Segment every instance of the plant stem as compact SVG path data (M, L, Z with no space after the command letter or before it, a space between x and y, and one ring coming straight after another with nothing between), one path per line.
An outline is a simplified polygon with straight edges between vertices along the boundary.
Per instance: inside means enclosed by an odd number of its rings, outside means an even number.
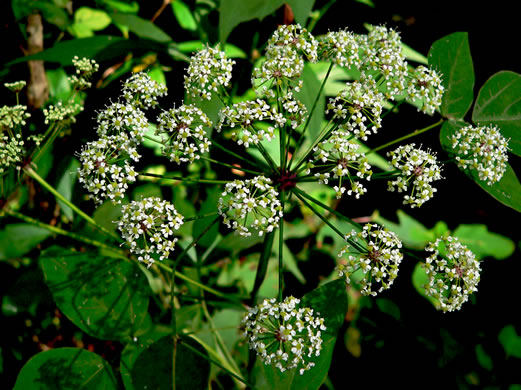
M214 140L212 140L212 145L215 146L226 153L242 161L247 163L252 166L254 166L256 165L252 163L252 161L242 156L231 151L218 143Z
M206 179L189 178L177 176L167 176L158 174L142 172L138 175L140 176L151 177L165 179L181 181L192 182L196 183L219 184L225 184L229 182L229 181L220 180Z
M293 154L288 164L288 167L291 167L291 164L293 160L293 158L297 153L300 146L301 146L304 139L304 135L307 128L309 124L321 94L329 76L332 69L334 65L335 64L331 63L328 69L325 77L317 94L312 107L302 131L298 142L296 146Z
M380 117L380 119L382 119L390 113L394 111L396 109L402 104L405 102L405 99L403 99L398 102L397 102L389 109L383 114Z
M55 196L56 198L60 200L68 206L87 222L108 236L120 242L123 240L116 235L110 232L106 229L98 224L94 219L85 213L81 210L75 205L68 200L41 177L29 166L25 166L24 170L27 174Z
M208 213L199 215L197 216L186 218L184 218L184 222L188 222L193 221L200 219L206 218L212 216L217 215L220 213L218 212L211 212L213 213Z
M273 171L273 172L277 172L278 171L277 167L275 163L271 157L264 148L262 144L259 142L255 145L262 155L266 161Z
M155 142L159 144L162 144L162 141L160 140L145 134L144 137L145 138L151 141Z
M358 228L362 228L362 225L361 225L334 209L320 201L314 198L305 192L296 187L291 191L293 191L298 195L302 196L321 207L325 209L329 212L342 219L346 221L352 225Z
M272 232L265 235L263 247L258 265L253 288L250 297L249 301L251 306L255 306L256 302L256 298L259 290L265 278L267 272L268 264L270 258L274 240L275 233Z
M242 167L218 161L214 159L204 156L200 156L200 158L211 162L234 169L235 169L252 174L257 175L261 175L264 173L242 168Z
M407 139L417 135L421 134L430 130L440 125L444 122L444 119L440 119L439 121L426 127L422 129L415 130L412 132L404 136L389 142L385 144L375 148L365 153L367 155L378 151L386 148Z
M283 259L284 237L284 221L283 218L280 222L279 231L279 254L278 271L279 275L278 288L278 298L279 302L282 302L283 296L283 286L284 288L283 281L284 283L283 276ZM285 198L285 192L281 191L281 201L282 211L284 214Z

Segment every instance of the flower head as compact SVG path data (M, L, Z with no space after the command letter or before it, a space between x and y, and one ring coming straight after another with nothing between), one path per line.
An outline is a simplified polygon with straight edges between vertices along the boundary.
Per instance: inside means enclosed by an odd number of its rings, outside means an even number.
M335 186L337 200L340 199L345 192L349 195L354 195L357 199L368 190L360 183L360 179L364 178L369 180L372 174L372 170L367 158L363 153L359 151L360 144L354 140L349 138L349 134L339 131L332 133L330 138L320 143L313 149L315 153L314 157L308 165L308 174L313 166L320 165L320 169L315 175L318 179L320 183L327 184L331 178L338 179L338 186ZM343 183L347 181L349 184L347 190Z
M353 33L346 30L341 30L337 32L328 32L325 36L318 38L318 46L319 58L330 61L335 64L344 67L350 67L352 66L359 67L361 63L359 56L359 44Z
M133 167L127 161L128 158L138 161L140 157L136 149L128 145L132 145L125 133L117 135L111 135L102 137L96 141L87 143L78 155L81 165L78 170L79 176L79 182L90 192L90 196L96 203L101 204L105 199L109 199L114 203L121 203L129 183L136 181L137 174Z
M128 104L134 105L140 108L146 109L154 107L158 104L158 98L167 95L167 88L166 86L151 79L147 73L143 72L139 72L134 74L124 82L123 87L122 94Z
M62 122L69 121L74 124L76 120L75 116L79 114L83 110L83 106L79 103L75 103L72 101L65 105L60 101L54 105L50 105L45 109L43 111L45 118L45 124L49 124L51 122Z
M31 115L25 111L27 111L27 106L23 105L17 105L13 106L2 106L0 109L0 129L13 129L20 126L24 126L26 123L26 121Z
M468 296L477 290L477 285L480 279L480 265L475 256L465 245L461 244L457 238L449 236L443 238L439 238L433 243L429 243L425 250L433 253L426 260L424 267L429 278L429 283L425 287L426 294L435 298L439 303L438 309L445 312L449 311L459 310L463 304L468 300Z
M452 144L458 166L465 170L477 171L479 179L487 182L487 185L491 185L500 180L505 172L507 167L508 155L508 141L502 135L498 126L467 126L459 129L452 137Z
M360 232L353 231L345 236L348 243L341 251L338 256L340 257L347 253L348 255L347 263L338 265L337 270L340 276L344 276L346 283L350 283L351 276L358 271L361 273L361 278L360 283L362 287L361 293L364 295L370 295L375 296L382 291L389 288L392 284L397 276L399 264L402 262L403 255L400 251L402 244L396 234L375 224L366 224Z
M404 195L404 204L408 204L412 207L419 207L429 200L438 189L432 187L431 182L442 179L441 172L441 168L438 164L435 154L431 153L430 150L424 151L415 147L415 143L398 147L398 148L388 153L388 156L392 158L391 164L400 171L399 176L394 180L388 182L388 190L393 191L404 192L411 188L410 195Z
M18 81L11 83L4 83L4 86L13 92L18 93L26 86L26 81L20 80L22 81Z
M72 85L76 90L83 90L91 87L90 79L93 74L98 71L99 67L95 60L84 58L80 59L75 55L72 61L74 66L76 70L76 75L71 76L68 78Z
M183 216L178 213L173 205L168 202L156 197L148 197L138 201L134 201L122 207L122 216L118 223L118 227L132 252L138 255L138 260L145 262L149 268L155 262L153 255L158 255L160 260L167 258L173 250L178 239L173 237L174 233L178 230L183 223Z
M312 35L304 28L299 23L294 25L280 25L270 38L266 51L266 56L269 58L279 57L280 53L279 49L283 47L285 52L289 50L294 52L300 56L305 56L310 62L316 62L318 57L317 53L318 43Z
M17 134L10 138L7 134L0 134L0 173L3 173L11 167L21 162L26 152L21 134Z
M205 127L210 127L212 123L206 114L194 105L183 105L178 108L173 108L160 114L158 118L158 125L156 134L161 135L163 144L162 153L178 164L188 162L192 162L199 159L201 154L208 152L211 144L206 135Z
M324 319L319 317L319 313L315 314L313 309L306 307L298 307L300 300L293 297L287 297L283 302L277 303L275 299L265 300L260 304L249 310L242 322L245 327L245 335L248 339L250 349L254 349L264 364L273 364L282 372L295 368L298 368L301 375L316 364L311 360L320 354L322 347L321 332L325 330Z
M434 70L423 66L419 66L413 72L409 74L407 88L408 96L407 96L410 101L419 101L422 105L417 109L429 114L433 114L435 110L441 106L444 89L440 75Z
M131 142L135 144L139 144L144 140L144 136L148 130L148 121L144 113L137 107L129 103L124 104L116 102L108 106L98 114L97 119L98 125L97 134L101 137L112 135L126 134Z
M250 236L253 229L256 230L259 236L272 231L278 227L279 220L283 215L282 207L280 202L277 198L278 194L271 185L271 180L262 176L258 176L250 180L237 180L226 184L224 191L219 199L218 209L225 225L233 229L242 236Z
M188 94L195 97L201 97L204 99L210 100L213 93L218 92L218 88L228 86L232 76L232 67L236 62L226 58L225 53L217 48L208 47L196 53L191 59L185 79L185 88Z

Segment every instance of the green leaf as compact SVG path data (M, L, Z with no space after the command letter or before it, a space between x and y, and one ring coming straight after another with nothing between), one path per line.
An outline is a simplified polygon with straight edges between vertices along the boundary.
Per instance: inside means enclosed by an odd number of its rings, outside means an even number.
M482 345L483 344L477 344L475 347L475 351L477 360L480 365L487 370L490 371L493 369L493 361L489 354L487 354Z
M500 181L495 183L491 186L488 186L487 183L477 179L475 179L476 183L483 189L500 202L510 207L519 212L521 212L521 183L509 163L507 165L507 169Z
M337 279L318 288L304 295L301 300L300 307L310 307L315 310L315 315L324 318L327 329L322 332L323 348L319 356L314 359L315 367L314 367L300 375L297 369L288 370L283 373L273 365L264 365L265 378L270 387L279 390L291 389L296 390L307 390L318 389L324 381L327 376L331 362L334 347L339 329L344 322L345 315L347 311L347 298L345 282L341 279Z
M516 330L514 326L510 324L505 327L499 332L498 337L499 342L501 343L504 349L507 356L513 356L521 359L521 337L517 335Z
M132 14L115 13L111 15L112 19L115 23L127 26L132 33L136 34L140 38L149 39L161 43L167 43L172 41L171 37L160 28L151 22Z
M397 304L392 301L392 300L384 298L377 298L376 300L376 304L378 308L381 312L385 313L392 317L399 322L400 318L400 310Z
M50 1L40 0L42 1L32 0L13 0L11 3L15 20L22 23L22 19L34 12L39 10L46 22L53 24L59 28L64 30L70 22L67 13L60 4L54 4Z
M81 7L76 10L74 17L74 25L80 25L92 31L97 31L102 30L109 26L111 22L110 16L105 12L101 10L94 9L87 7Z
M21 257L38 245L52 234L49 230L28 224L22 223L18 224L9 224L0 230L0 260L7 260Z
M246 1L242 0L222 0L220 5L219 22L219 35L220 41L224 43L233 29L240 23L256 19L262 20L265 17L275 12L285 1L283 0L250 0Z
M200 215L211 213L216 211L216 205L218 204L218 200L221 195L221 189L217 187L208 187L206 192L207 196L206 200L202 204L199 213ZM219 232L219 224L214 224L198 242L199 245L207 249L214 241ZM197 237L215 220L216 216L209 217L198 219L194 222L192 232L192 237Z
M321 84L312 68L306 64L302 73L301 80L303 80L303 86L299 92L295 94L296 98L300 100L306 107L310 113L320 88ZM322 123L324 119L325 101L324 93L322 92L319 98L310 122L306 131L313 141L318 136L322 128Z
M102 389L107 390L118 389L117 381L109 364L97 354L83 349L75 348L58 348L36 354L25 364L19 374L13 390L40 389L71 389L94 390Z
M374 221L385 226L398 235L398 236L405 246L415 249L423 249L428 242L433 242L436 238L433 229L428 229L419 222L411 217L401 210L397 210L398 224L389 221L378 215L374 219Z
M117 259L100 256L95 253L84 253L74 252L57 247L53 247L44 253L40 259L46 282L59 309L77 326L85 332L100 339L117 340L128 340L137 330L147 314L149 289L147 280L136 264Z
M184 29L192 31L197 31L197 25L192 13L189 7L184 3L180 0L174 0L171 4L175 16L180 26Z
M425 65L428 65L428 59L422 54L413 49L407 45L403 43L402 44L402 52L406 59L412 61Z
M293 12L295 20L298 23L302 26L306 26L307 19L310 15L314 5L315 0L286 0L286 2L291 8Z
M205 44L201 41L187 41L176 44L176 49L183 53L192 53L196 52L205 48ZM247 54L242 50L236 46L232 44L226 43L224 46L224 50L226 57L231 58L247 58Z
M123 13L137 13L139 10L139 5L137 1L132 1L131 3L127 1L113 0L101 0L104 4L107 7L111 9L111 11L117 11Z
M59 100L63 101L67 100L70 94L71 89L66 72L63 68L59 68L55 70L46 70L46 74L49 85L49 91L50 97L56 99L58 102Z
M132 383L135 389L148 389L168 390L172 389L173 379L173 354L174 344L172 336L166 336L149 346L142 352L138 356L131 370ZM188 337L179 340L177 346L175 364L175 390L183 390L204 389L208 387L208 381L210 370L210 362L192 350L191 348L195 349L205 356L209 356L204 348L194 340Z
M495 74L488 79L480 90L478 94L472 115L472 120L476 123L483 125L495 124L498 125L503 136L510 139L509 143L509 147L514 154L521 156L521 99L520 95L521 87L521 75L517 73L509 71L502 71Z
M468 33L458 32L444 37L434 43L431 48L428 55L429 64L436 70L442 73L443 86L446 88L442 103L441 110L442 115L451 119L458 119L463 118L470 108L474 98L473 92L475 77L468 39Z
M72 197L72 192L75 184L77 180L77 169L79 168L80 164L76 158L72 158L66 168L61 178L57 183L56 190L66 199L70 201ZM67 219L72 221L73 217L73 212L71 208L62 201L58 199L58 203Z
M415 267L412 276L412 283L415 288L419 294L425 298L430 302L436 307L440 306L439 305L438 301L434 298L432 296L428 296L425 292L425 286L429 284L429 278L424 268L420 262L418 262Z
M460 225L454 230L453 235L459 238L461 242L467 246L477 257L479 259L483 259L484 257L491 256L499 260L505 259L512 255L515 249L515 245L513 241L508 238L498 234L489 232L486 225L478 224L473 225Z
M105 228L108 232L116 232L117 228L115 221L119 220L122 214L121 207L120 205L116 205L111 202L105 202L95 210L93 214L93 218L98 226ZM93 228L92 228L96 235L98 230Z

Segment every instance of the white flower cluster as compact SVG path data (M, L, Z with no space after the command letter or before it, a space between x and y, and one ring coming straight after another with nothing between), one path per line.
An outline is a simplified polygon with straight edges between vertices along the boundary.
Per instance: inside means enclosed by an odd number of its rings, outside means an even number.
M302 84L302 80L296 80L300 77L304 67L304 58L312 62L316 62L318 58L318 43L314 37L304 28L298 24L294 25L281 25L274 33L270 39L266 51L266 59L259 68L254 69L252 76L252 85L262 86L261 92L266 93L269 97L274 95L272 88L276 87L280 87L292 88L296 91L300 90Z
M437 189L430 184L434 181L442 179L441 172L441 168L438 164L436 157L430 150L425 151L415 147L415 143L401 146L387 154L391 159L392 166L399 170L399 176L394 180L388 182L388 190L392 192L396 190L399 192L404 192L411 188L410 195L404 195L404 204L408 204L412 207L419 207L432 198Z
M18 81L11 83L4 83L4 86L10 90L15 93L19 93L26 85L26 81L20 80L22 81Z
M183 223L183 216L178 213L172 204L157 197L144 198L140 201L134 201L122 207L122 216L118 223L118 227L121 232L122 236L130 247L130 251L138 255L138 260L145 262L149 268L155 261L152 255L159 255L159 260L167 259L173 250L178 239L173 236Z
M218 88L228 86L232 76L232 67L236 62L226 58L225 53L217 48L208 47L192 56L187 72L189 74L185 76L185 89L189 95L209 100L214 92L218 92Z
M323 60L328 60L337 65L344 67L349 67L354 66L358 68L361 64L359 53L360 48L358 41L353 33L346 30L341 30L337 32L329 32L324 36L318 38L318 48L319 58Z
M349 138L349 134L341 131L334 131L330 138L320 143L313 149L315 153L314 157L308 164L306 173L309 174L314 167L319 167L319 171L314 176L318 178L319 183L327 184L331 178L338 179L338 186L334 187L337 199L340 199L346 191L343 181L349 180L348 195L354 195L357 199L368 190L358 181L363 178L370 180L372 173L371 167L365 154L359 151L361 145L354 140Z
M14 106L2 106L0 109L0 129L14 129L26 125L26 121L31 115L25 111L27 111L27 106L18 104Z
M382 26L375 26L369 34L358 36L361 52L362 64L360 68L361 72L377 72L382 75L385 81L385 97L388 99L393 99L398 95L402 94L405 89L406 79L408 72L408 66L402 51L401 39L397 31Z
M389 288L397 277L398 269L399 265L403 259L403 255L400 251L402 244L394 232L389 231L387 228L382 228L375 224L366 224L360 232L353 231L344 237L348 243L341 251L338 256L340 257L347 253L349 254L346 264L339 264L336 269L341 277L344 276L347 284L349 284L351 276L358 271L362 273L360 283L362 287L361 294L375 296L382 291Z
M158 103L158 98L161 97L166 96L167 92L167 88L166 86L151 79L147 73L143 72L138 72L134 74L123 83L122 95L129 104L145 109L155 107Z
M301 375L315 365L312 359L320 355L322 344L321 332L326 330L323 318L319 317L319 313L315 314L313 309L306 307L298 307L300 300L291 296L286 298L283 302L277 303L275 299L265 300L260 304L250 309L242 322L245 327L245 335L248 339L249 347L255 351L265 365L273 364L282 372L292 369L297 368Z
M271 232L278 227L279 220L283 217L283 212L281 204L278 198L278 192L271 186L272 180L263 176L258 176L250 180L236 180L226 184L224 191L219 199L218 209L219 213L223 218L223 223L229 228L231 228L241 235L246 237L252 235L252 229L256 230L259 236Z
M204 127L211 127L212 123L206 114L196 106L192 105L183 105L178 108L173 108L167 111L162 112L157 119L158 123L156 134L161 136L163 145L162 150L163 155L167 156L172 161L178 164L194 161L200 159L200 155L209 152L209 147L211 143L207 137Z
M456 155L456 160L459 167L465 170L467 169L477 171L479 179L487 182L487 185L491 185L497 182L501 179L507 168L508 154L508 141L502 135L498 126L479 126L475 127L469 125L458 130L452 137L452 146Z
M50 105L45 109L43 111L45 118L44 124L48 124L52 122L64 122L69 121L74 124L76 120L75 116L84 110L82 105L71 100L66 106L60 101L54 105Z
M434 253L427 258L424 266L429 279L429 284L425 286L425 290L426 294L435 298L439 303L439 309L445 312L449 312L460 309L463 303L467 301L470 294L477 290L477 285L480 280L480 264L473 253L455 237L448 236L444 238L439 238L433 243L429 243L425 250Z
M117 103L112 103L99 113L97 117L98 126L97 131L98 136L103 137L110 135L117 135L124 133L128 135L130 141L137 145L144 141L144 136L148 130L148 121L144 113L134 105L127 103Z
M15 165L21 162L26 152L22 138L21 134L17 134L12 137L7 136L9 135L0 135L0 173L7 171L10 167Z
M118 135L111 135L102 137L98 140L87 143L78 155L81 165L78 169L79 181L89 193L89 197L93 199L97 204L101 204L105 199L109 199L114 203L120 203L128 187L128 183L134 182L138 174L130 164L126 161L129 157L135 161L139 160L140 156L135 148L130 147L130 142L126 134L122 133Z
M340 119L339 129L353 133L357 137L365 141L370 133L376 133L381 126L381 116L384 100L384 96L379 92L376 84L372 77L362 75L360 80L348 83L345 89L340 92L335 98L331 98L327 106L326 115L331 111L333 114L333 119Z
M423 66L419 66L409 75L407 87L408 99L413 102L418 101L422 103L418 110L431 115L441 106L443 95L445 90L442 84L442 79L435 70Z
M99 70L99 66L95 60L85 58L79 59L76 55L72 61L74 66L76 70L76 75L71 76L68 78L71 83L76 90L83 90L91 87L90 76Z
M256 145L264 139L269 141L273 140L275 127L269 126L266 130L262 129L258 129L253 126L255 122L259 122L269 120L275 120L281 118L281 116L277 116L275 110L267 103L261 99L256 100L241 102L228 106L223 107L219 113L220 120L217 125L216 129L219 133L225 128L229 128L234 129L232 135L232 139L240 145L244 145L244 147L248 147L252 144Z

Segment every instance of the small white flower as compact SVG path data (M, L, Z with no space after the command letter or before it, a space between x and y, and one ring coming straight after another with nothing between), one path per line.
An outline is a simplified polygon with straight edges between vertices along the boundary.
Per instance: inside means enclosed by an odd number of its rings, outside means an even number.
M423 104L417 109L432 115L441 105L444 92L444 88L442 84L442 80L440 76L437 72L424 66L418 66L410 75L409 73L407 88L408 94L407 98L411 101L419 101Z
M359 44L353 33L346 30L341 30L337 32L329 32L324 36L318 38L318 46L319 58L330 61L335 64L344 67L350 67L352 66L359 67L361 63L359 56Z
M154 107L158 104L158 98L167 95L167 87L162 84L152 80L148 74L144 72L139 72L134 74L124 82L123 87L122 94L128 104L134 105L140 108L146 109Z

